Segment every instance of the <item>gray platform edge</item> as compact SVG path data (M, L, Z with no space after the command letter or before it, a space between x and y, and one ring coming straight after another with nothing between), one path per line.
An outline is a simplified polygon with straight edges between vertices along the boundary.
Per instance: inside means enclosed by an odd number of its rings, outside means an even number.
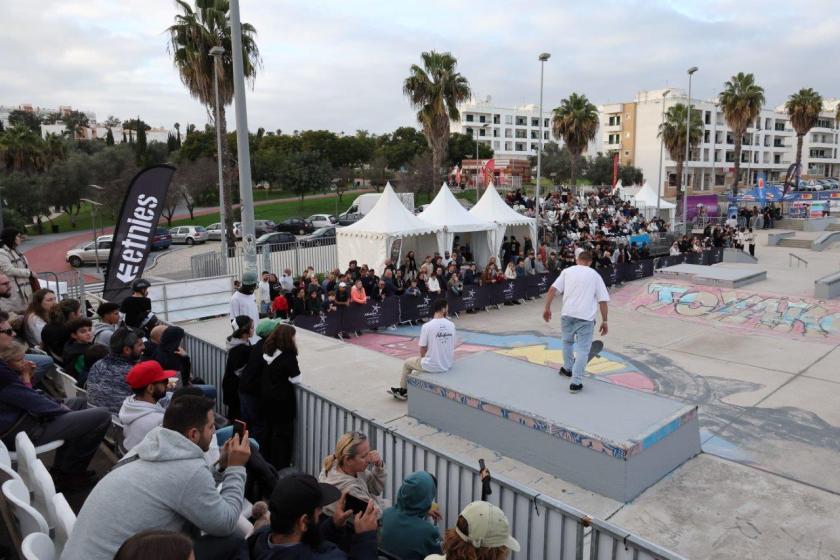
M648 447L624 460L513 422L432 393L415 385L409 378L409 415L430 426L457 435L589 490L622 502L630 501L685 462L700 453L699 421L696 414L689 420Z
M831 299L840 297L840 271L815 280L814 287L815 297L822 299Z
M767 275L766 271L757 272L734 280L728 280L706 277L699 274L680 272L668 272L667 269L655 270L655 275L661 278L678 279L689 281L695 284L703 285L727 287L728 288L737 288L766 279Z

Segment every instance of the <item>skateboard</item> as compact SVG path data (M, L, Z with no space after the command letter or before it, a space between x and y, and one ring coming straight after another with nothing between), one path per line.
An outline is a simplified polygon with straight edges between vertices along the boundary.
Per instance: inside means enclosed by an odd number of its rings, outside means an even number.
M600 357L600 352L604 349L604 344L602 340L594 340L591 345L588 355L587 364L591 361L596 357Z

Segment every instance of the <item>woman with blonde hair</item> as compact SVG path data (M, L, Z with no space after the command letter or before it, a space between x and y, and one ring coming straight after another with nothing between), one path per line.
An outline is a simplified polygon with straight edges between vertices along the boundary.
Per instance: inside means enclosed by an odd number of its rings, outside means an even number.
M325 459L322 470L319 475L319 482L333 485L342 492L347 492L352 496L365 502L374 501L380 513L384 510L381 496L385 487L387 476L384 466L384 462L378 452L372 449L366 435L360 432L348 432L341 436L336 445L335 452ZM335 504L324 507L324 513L331 516Z
M516 552L520 550L520 545L511 535L510 525L503 511L490 503L482 501L471 502L464 508L459 516L455 527L445 531L443 549L444 555L428 555L425 560L506 560L512 551Z

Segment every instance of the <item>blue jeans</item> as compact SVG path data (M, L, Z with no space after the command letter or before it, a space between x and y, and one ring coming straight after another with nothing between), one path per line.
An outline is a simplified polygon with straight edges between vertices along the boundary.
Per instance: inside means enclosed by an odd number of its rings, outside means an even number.
M232 438L234 426L230 425L216 430L216 437L217 443L220 447L224 446L225 442ZM250 446L255 449L259 451L259 445L257 441L253 438L249 437Z
M595 321L589 321L569 316L561 316L564 368L572 373L572 384L582 384L582 378L587 362L588 354L593 340Z
M34 363L36 367L34 373L33 386L38 384L45 376L47 372L54 366L54 360L49 356L44 354L26 353L25 359Z

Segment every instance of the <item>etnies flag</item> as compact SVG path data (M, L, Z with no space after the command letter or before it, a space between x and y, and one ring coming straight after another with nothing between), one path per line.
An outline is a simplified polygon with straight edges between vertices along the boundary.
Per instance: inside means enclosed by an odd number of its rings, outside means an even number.
M130 288L133 281L141 277L149 254L154 233L161 215L166 195L176 167L168 165L155 165L140 171L132 180L115 226L103 291L103 297L108 301L119 302L130 294Z

